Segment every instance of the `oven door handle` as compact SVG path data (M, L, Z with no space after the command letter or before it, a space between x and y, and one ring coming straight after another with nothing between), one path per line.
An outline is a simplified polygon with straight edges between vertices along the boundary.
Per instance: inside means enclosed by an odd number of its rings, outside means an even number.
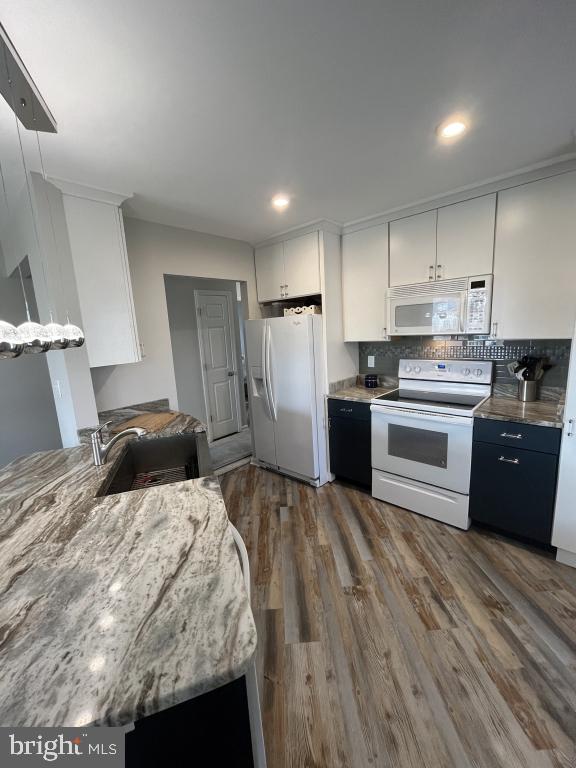
M433 422L439 424L460 424L473 428L473 419L465 416L454 415L420 411L408 408L400 407L394 407L372 404L371 409L372 413L381 415L389 418L393 417L397 419L403 417L412 420L416 420Z

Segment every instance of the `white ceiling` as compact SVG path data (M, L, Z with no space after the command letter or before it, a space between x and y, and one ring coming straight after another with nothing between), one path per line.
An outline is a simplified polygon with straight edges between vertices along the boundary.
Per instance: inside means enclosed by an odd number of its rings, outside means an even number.
M136 195L127 206L128 215L252 241L320 217L346 222L509 172L576 150L576 2L570 0L187 0L0 0L0 17L57 120L60 133L42 138L48 175ZM433 128L450 112L463 110L471 116L472 130L461 142L450 147L437 145ZM281 216L269 208L269 198L279 190L294 195L292 207Z

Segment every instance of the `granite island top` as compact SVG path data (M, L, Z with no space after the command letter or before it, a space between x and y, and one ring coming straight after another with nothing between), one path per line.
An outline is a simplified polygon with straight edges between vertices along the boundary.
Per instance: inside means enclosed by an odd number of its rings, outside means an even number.
M246 671L256 647L255 626L218 481L212 476L97 498L95 494L107 478L127 441L122 441L111 450L109 464L94 468L89 446L38 453L18 459L0 471L0 662L2 669L0 696L0 726L26 726L123 725L236 679ZM194 431L200 422L181 413L167 432Z
M559 428L563 428L563 419L564 403L555 401L544 401L522 402L517 399L498 396L492 396L474 412L474 416L478 418L491 419L524 423L535 425Z
M327 395L327 398L370 403L373 398L380 396L394 390L398 386L389 386L372 388L368 388L362 385L356 384L341 389Z

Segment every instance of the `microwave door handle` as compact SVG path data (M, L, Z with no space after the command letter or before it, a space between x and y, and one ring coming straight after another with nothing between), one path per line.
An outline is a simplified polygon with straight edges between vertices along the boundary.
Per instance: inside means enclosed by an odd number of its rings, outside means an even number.
M468 292L464 292L461 294L460 321L460 333L467 333L467 325L466 320L467 314L467 310Z

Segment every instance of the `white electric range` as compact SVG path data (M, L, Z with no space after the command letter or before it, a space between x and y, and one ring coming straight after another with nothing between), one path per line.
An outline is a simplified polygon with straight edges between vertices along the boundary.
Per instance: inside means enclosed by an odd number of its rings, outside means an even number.
M492 362L468 360L449 361L439 360L401 360L399 366L399 388L371 400L372 434L372 495L379 499L464 529L470 526L468 510L474 412L491 394Z

